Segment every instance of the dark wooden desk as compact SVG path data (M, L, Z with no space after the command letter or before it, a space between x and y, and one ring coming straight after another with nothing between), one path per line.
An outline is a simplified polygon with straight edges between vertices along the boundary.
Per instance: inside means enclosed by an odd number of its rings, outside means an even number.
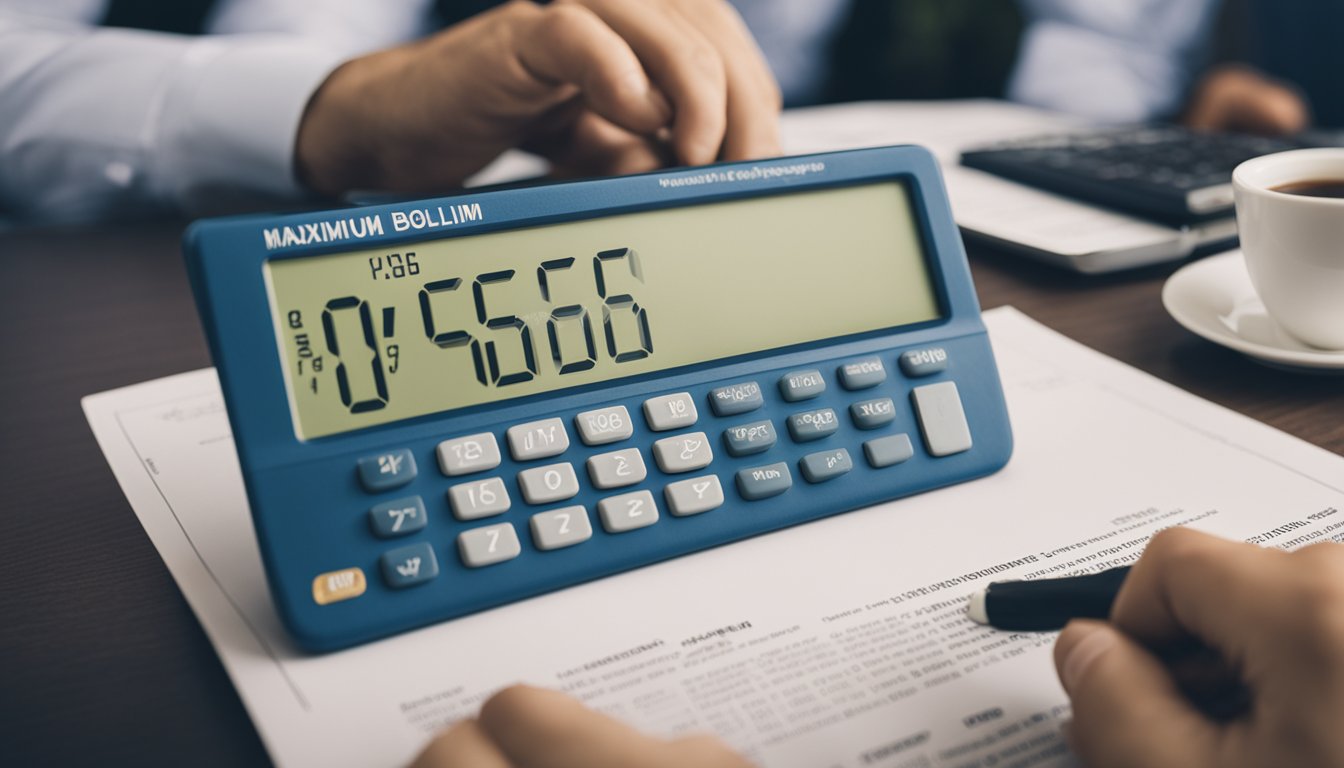
M253 765L266 763L265 751L217 657L114 481L78 407L82 395L210 365L178 251L178 226L158 225L131 229L0 234L0 590L0 761L8 765L98 763L104 765ZM1276 372L1189 335L1160 306L1160 288L1171 267L1103 279L1075 276L992 253L977 253L971 261L985 308L1012 303L1038 320L1116 358L1337 453L1344 454L1344 380Z

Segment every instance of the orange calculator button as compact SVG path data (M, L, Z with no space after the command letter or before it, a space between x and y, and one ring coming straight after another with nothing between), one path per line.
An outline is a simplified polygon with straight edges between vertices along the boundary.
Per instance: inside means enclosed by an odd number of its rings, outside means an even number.
M357 597L366 592L367 584L363 570L356 567L319 574L312 583L313 600L320 606Z

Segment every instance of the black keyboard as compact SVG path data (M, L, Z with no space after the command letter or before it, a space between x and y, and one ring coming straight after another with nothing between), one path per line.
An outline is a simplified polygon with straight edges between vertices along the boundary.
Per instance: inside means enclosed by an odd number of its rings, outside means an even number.
M1181 225L1228 217L1233 209L1231 172L1241 162L1261 155L1298 148L1335 143L1320 137L1272 138L1252 135L1199 133L1173 126L1142 126L1075 134L1042 136L1016 140L962 152L961 164L1073 198L1170 224Z

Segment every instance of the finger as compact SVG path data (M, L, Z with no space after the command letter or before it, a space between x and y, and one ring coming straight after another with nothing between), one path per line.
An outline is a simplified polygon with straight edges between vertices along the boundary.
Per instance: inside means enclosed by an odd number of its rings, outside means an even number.
M1069 732L1070 746L1086 764L1095 768L1114 766L1220 766L1220 731L1190 706L1158 660L1142 647L1103 622L1077 621L1068 624L1055 645L1055 660L1060 679L1072 702L1073 717Z
M483 705L479 719L482 727L510 761L521 768L625 768L636 765L649 767L667 765L666 760L659 760L668 743L647 736L618 721L589 709L575 699L553 691L523 686L515 686L499 692Z
M1255 78L1246 88L1235 91L1229 109L1231 127L1269 135L1285 135L1299 132L1305 129L1310 119L1305 102L1295 91L1273 82Z
M421 753L412 764L411 768L456 768L460 766L471 766L475 768L511 768L503 753L496 747L475 720L466 720L458 723L436 737Z
M557 154L550 155L558 174L571 176L618 175L646 172L661 168L673 162L669 147L658 139L636 135L609 122L594 113L589 112L579 116L572 124L566 137L566 143Z

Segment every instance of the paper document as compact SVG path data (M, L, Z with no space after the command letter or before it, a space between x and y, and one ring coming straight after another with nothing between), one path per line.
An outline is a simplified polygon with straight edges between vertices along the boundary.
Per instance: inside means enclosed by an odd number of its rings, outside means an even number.
M732 544L337 653L305 657L287 641L266 589L229 428L213 371L203 370L88 397L83 404L98 441L130 502L218 651L273 759L282 766L389 766L405 764L441 727L473 712L492 691L518 681L567 690L591 705L653 732L712 731L760 765L786 767L1070 765L1059 727L1069 710L1050 661L1051 634L1000 634L963 617L967 594L993 579L1067 575L1132 561L1153 531L1179 523L1283 548L1344 535L1344 459L1170 386L1056 334L1009 307L986 313L1013 420L1017 452L1007 468L994 476Z

